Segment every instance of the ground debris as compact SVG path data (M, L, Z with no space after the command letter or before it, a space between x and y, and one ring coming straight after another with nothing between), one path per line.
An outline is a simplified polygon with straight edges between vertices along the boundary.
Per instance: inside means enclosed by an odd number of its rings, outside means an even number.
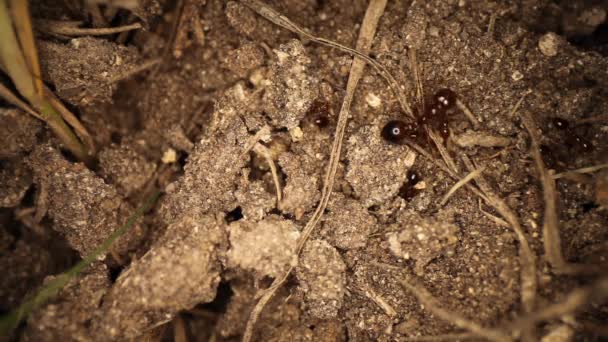
M84 37L70 40L69 44L62 44L49 41L38 40L37 44L39 48L43 79L55 85L56 95L74 105L84 106L102 102L111 102L113 93L117 88L114 80L132 69L138 55L135 49L122 46L100 38Z
M318 95L318 88L319 80L312 70L311 60L308 56L300 40L293 40L288 43L280 46L275 52L276 58L269 68L266 83L265 92L263 98L263 105L264 109L276 127L284 127L291 129L297 127Z
M107 184L81 163L73 164L64 159L58 151L49 145L40 145L30 156L28 162L33 171L34 180L37 185L45 188L48 193L48 215L54 220L53 228L64 236L70 245L83 256L89 254L96 248L116 229L124 224L134 210L129 203L125 202L114 187ZM138 246L140 240L144 234L144 225L136 224L134 228L117 240L110 250L120 256L124 255L129 251Z
M29 317L27 326L22 341L30 341L86 340L90 338L88 326L94 317L104 295L110 286L109 272L104 264L99 263L94 265L83 274L68 283L51 302L35 312ZM54 277L47 277L48 280Z
M9 208L18 206L25 195L26 192L30 187L32 183L32 177L31 172L22 161L15 161L10 164L8 168L0 168L0 208Z
M219 260L223 250L221 246L225 244L224 227L216 222L215 218L191 211L182 215L175 223L169 225L165 233L142 258L133 262L127 270L122 273L105 298L98 317L95 321L93 329L107 340L114 340L139 336L141 332L163 322L170 320L178 311L191 308L198 303L206 303L215 298L217 287L219 283L221 266Z
M335 247L347 250L365 247L369 235L377 229L377 221L359 201L347 198L340 194L335 194L330 200L328 207L329 212L322 218L322 227L319 234L322 236Z
M336 249L323 240L310 240L304 248L300 257L300 261L296 269L296 274L299 281L299 290L304 293L305 300L304 302L308 312L311 316L322 319L335 318L343 304L345 292L346 272L346 267L340 255Z
M138 190L142 188L151 177L156 169L156 164L149 161L128 143L124 143L119 145L113 144L99 152L99 165L101 175L110 183L115 185L117 189L123 196L128 197Z
M280 205L280 209L285 212L289 213L300 219L304 214L312 209L320 197L321 170L316 168L317 162L314 158L304 154L298 155L288 152L280 155L279 160L279 164L287 177L285 186L283 190L284 197Z
M292 221L280 219L275 217L269 217L259 222L254 222L243 220L234 222L228 227L230 244L230 248L227 255L227 267L237 267L254 272L259 279L265 276L276 277L297 264L296 246L300 233Z
M19 156L23 153L31 151L34 147L38 140L37 136L42 130L42 123L29 115L17 109L8 109L0 108L0 159L7 159Z
M455 245L458 241L459 229L454 225L435 218L425 218L413 213L413 215L402 215L394 226L400 231L388 234L388 240L391 252L397 257L416 260L416 265L415 270L417 274L423 274L425 266L434 259L440 256L445 255L449 256L454 254Z

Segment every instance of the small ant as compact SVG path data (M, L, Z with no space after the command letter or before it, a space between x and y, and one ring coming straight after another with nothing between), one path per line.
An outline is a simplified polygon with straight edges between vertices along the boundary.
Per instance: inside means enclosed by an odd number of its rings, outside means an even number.
M445 141L449 135L448 122L448 111L456 106L457 96L455 92L449 89L445 88L437 92L424 103L420 102L414 112L418 120L409 123L399 120L391 120L384 126L381 133L383 138L391 143L402 144L406 138L418 142L428 141L428 130L433 130L438 131ZM427 137L421 141L422 137Z
M330 125L331 121L329 115L330 109L328 103L317 99L312 104L309 110L308 109L307 117L313 125L321 129L325 128Z
M409 201L420 191L415 188L416 184L420 181L420 178L416 172L409 170L406 176L406 181L399 190L398 195L405 200Z

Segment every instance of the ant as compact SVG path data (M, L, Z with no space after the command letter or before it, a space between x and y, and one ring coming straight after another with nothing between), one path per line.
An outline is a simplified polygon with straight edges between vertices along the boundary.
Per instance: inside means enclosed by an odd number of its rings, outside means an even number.
M381 135L386 140L392 143L400 144L404 143L406 138L418 142L428 141L429 130L434 130L439 132L445 141L449 135L448 122L448 111L456 106L457 98L457 94L449 89L445 88L438 91L424 102L419 102L417 108L413 111L418 120L409 123L399 120L391 120L383 127Z

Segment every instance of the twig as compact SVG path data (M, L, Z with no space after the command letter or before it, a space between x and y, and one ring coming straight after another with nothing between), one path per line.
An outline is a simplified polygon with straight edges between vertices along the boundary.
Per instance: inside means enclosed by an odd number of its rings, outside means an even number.
M353 49L330 40L314 36L287 18L265 4L258 0L240 0L242 2L260 15L279 26L289 30L317 43L331 47L353 55L363 60L372 66L387 82L395 94L399 102L402 109L410 118L415 119L415 116L403 91L394 77L385 67L361 51L363 49Z
M431 129L427 129L428 134L431 139L434 143L442 158L449 169L451 169L454 174L458 175L459 171L457 166L447 150L444 145L443 139Z
M431 336L414 336L402 338L398 339L399 342L430 342L443 341L456 340L458 341L463 340L474 339L478 339L478 335L473 333L450 333L452 334L447 334Z
M471 172L465 177L458 181L446 194L443 198L440 203L440 206L444 206L452 195L460 188L469 182L483 172L485 168L481 168Z
M531 139L531 152L539 173L540 180L543 188L543 195L545 205L543 227L543 241L545 256L554 269L555 273L562 274L598 273L603 271L601 265L591 265L571 263L566 260L563 255L561 249L561 239L559 231L559 220L557 214L557 206L556 202L557 196L555 178L550 175L546 168L542 159L535 125L528 113L523 113L521 116L524 125L528 131Z
M390 317L396 317L397 313L393 307L381 296L376 293L371 287L366 284L360 287L363 294L375 303Z
M118 82L129 78L139 73L147 70L154 66L159 64L163 60L160 58L153 58L145 61L139 65L132 68L121 74L115 76L109 79L105 84L110 84Z
M9 15L7 0L0 0L0 42L0 64L2 68L10 77L19 93L26 99L71 152L80 160L89 161L89 156L85 148L73 132L45 96L37 70L37 58L36 51L32 49L33 34L29 19L23 19L21 15L29 17L27 6L23 6L22 1L11 0L14 6L13 10L20 14L18 20L24 20L17 24L19 32L19 37L22 41L20 45L12 25L13 18ZM21 48L30 50L22 51Z
M544 308L517 319L512 326L522 328L532 326L540 322L559 318L562 316L572 314L579 310L593 301L599 304L608 299L608 277L604 276L596 281L592 284L572 291L560 302L552 304Z
M533 92L530 90L529 90L525 92L524 93L518 101L511 110L508 116L509 117L513 117L517 111L518 111L522 104L526 96Z
M537 288L535 255L530 247L522 227L517 216L505 202L493 192L481 173L475 180L482 192L486 195L488 204L495 208L496 211L505 218L516 234L519 244L519 255L521 271L520 275L521 287L521 300L525 311L529 312L533 310L535 305ZM463 155L462 159L469 171L476 170L467 155Z
M468 107L468 106L458 99L457 98L456 103L457 107L462 111L473 126L473 127L476 131L479 127L479 121L477 118Z
M297 245L296 253L299 255L308 239L324 212L331 194L340 157L344 135L348 119L351 104L357 84L362 75L365 64L361 59L355 57L352 64L345 95L339 116L329 162L324 181L320 202L312 216L304 228ZM387 0L370 0L361 28L357 44L357 49L367 52L370 48L380 18L384 12ZM293 268L293 266L282 275L276 278L271 286L263 292L258 302L253 309L248 320L243 337L244 342L251 341L254 327L264 307L276 292L287 279ZM256 1L258 14L265 13L270 9ZM276 16L284 18L274 11L270 10Z
M14 94L13 94L11 90L6 87L0 82L0 95L4 100L13 105L21 109L27 113L39 119L44 121L44 119L32 108L26 103L19 98Z
M260 155L265 158L271 170L271 172L275 186L276 198L276 206L278 207L282 200L282 192L276 166L268 150L264 145L258 143L254 146L253 150Z
M82 22L74 21L66 21L44 20L39 19L35 21L35 27L38 31L45 32L50 34L70 37L75 36L101 36L108 35L140 29L142 28L141 23L135 23L122 26L103 28L85 28L77 27L83 24Z
M87 129L83 126L73 113L68 109L63 104L45 84L43 87L43 91L46 98L49 101L53 108L57 110L61 116L74 130L82 142L86 145L88 153L91 155L95 155L96 151L93 138L89 133Z
M42 94L42 86L43 86L41 74L40 64L38 59L32 26L31 18L29 14L28 3L27 1L17 0L10 0L11 13L14 19L13 21L25 60L30 72L32 75L32 81L37 94Z
M601 114L603 115L599 115L587 118L576 120L576 123L579 124L592 123L597 122L608 121L608 114Z
M554 179L558 179L566 177L573 174L584 174L597 172L597 171L608 168L608 163L604 164L600 164L595 166L586 167L578 169L563 172L552 175L553 180Z
M474 333L478 336L485 338L492 341L510 341L514 340L510 336L499 330L483 327L476 323L462 317L462 315L458 313L454 313L442 308L437 300L424 288L422 286L414 285L406 280L401 280L400 283L406 290L410 292L424 305L425 309L442 319L453 324L458 327Z

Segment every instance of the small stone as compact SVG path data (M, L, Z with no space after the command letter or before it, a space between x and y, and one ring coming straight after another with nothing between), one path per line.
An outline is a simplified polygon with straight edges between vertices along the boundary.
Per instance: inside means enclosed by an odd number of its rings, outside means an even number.
M177 156L176 151L172 148L168 148L163 154L162 158L162 162L165 164L168 164L173 163L177 161Z
M556 56L558 52L559 42L559 37L554 33L550 32L542 36L539 40L539 48L542 54L549 57Z
M519 80L523 79L524 75L519 71L515 71L512 75L512 79L515 81L519 81Z
M372 93L368 93L365 99L368 105L373 108L377 108L381 106L382 102L380 98L374 94Z

